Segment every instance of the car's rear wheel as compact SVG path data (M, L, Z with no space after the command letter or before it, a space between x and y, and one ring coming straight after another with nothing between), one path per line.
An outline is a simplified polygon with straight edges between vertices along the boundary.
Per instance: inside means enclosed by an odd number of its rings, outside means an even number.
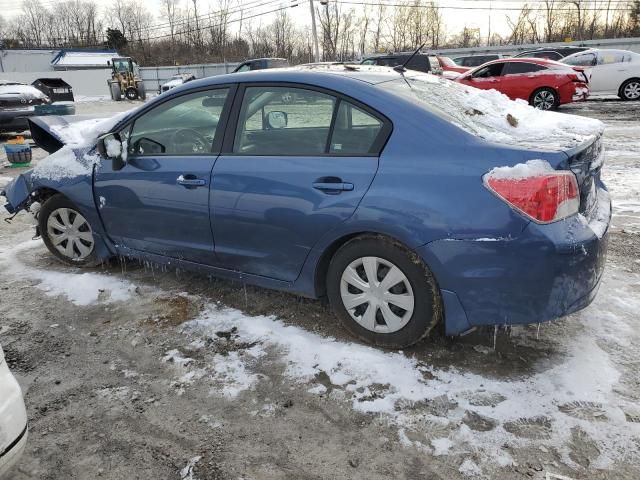
M530 105L536 108L543 110L551 110L557 108L559 104L559 98L556 92L550 88L544 87L534 91L530 98Z
M619 94L620 98L627 101L634 100L640 100L640 79L630 79L623 83L620 89Z
M425 337L440 320L442 311L439 290L431 272L416 255L397 242L382 236L362 236L349 241L338 250L332 259L327 274L327 292L333 310L345 328L354 336L365 342L387 348L402 348L413 344Z
M57 194L51 197L45 202L38 214L38 220L40 233L47 248L57 258L68 265L81 266L94 266L99 263L96 256L95 241L91 226L87 220L72 202L62 195Z

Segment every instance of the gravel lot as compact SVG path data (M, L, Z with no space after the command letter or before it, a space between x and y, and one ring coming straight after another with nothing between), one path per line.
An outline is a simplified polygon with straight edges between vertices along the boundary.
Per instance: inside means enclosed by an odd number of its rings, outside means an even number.
M23 388L30 419L30 438L24 455L12 474L15 479L315 479L456 479L461 478L544 479L548 472L576 479L640 479L640 328L640 102L595 101L566 107L560 111L602 119L606 124L607 159L603 174L614 200L614 220L609 243L609 260L600 293L590 308L554 323L498 331L494 341L494 330L481 330L462 338L448 339L438 334L404 352L384 352L353 343L332 317L325 303L182 272L164 271L128 261L87 272L64 267L54 261L40 241L30 241L33 231L26 213L0 226L0 338L9 364ZM138 104L106 102L78 103L78 113L108 113L132 108ZM0 186L20 170L0 168Z

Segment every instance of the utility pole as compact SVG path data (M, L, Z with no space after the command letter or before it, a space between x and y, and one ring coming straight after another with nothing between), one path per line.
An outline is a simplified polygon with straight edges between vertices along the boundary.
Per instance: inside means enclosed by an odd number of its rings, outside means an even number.
M316 23L315 12L313 0L309 0L311 14L312 26L312 31L314 46L314 62L320 62L319 47Z
M487 42L487 46L490 46L491 44L491 21L492 5L492 1L490 0L489 5L488 27L488 33Z

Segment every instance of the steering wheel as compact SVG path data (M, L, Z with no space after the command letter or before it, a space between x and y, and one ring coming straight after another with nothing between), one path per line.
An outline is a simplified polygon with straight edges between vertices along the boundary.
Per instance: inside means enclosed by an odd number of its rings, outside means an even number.
M173 147L174 151L182 153L195 153L193 154L209 153L211 149L211 141L207 139L204 135L193 129L180 129L175 131L171 137L170 143Z

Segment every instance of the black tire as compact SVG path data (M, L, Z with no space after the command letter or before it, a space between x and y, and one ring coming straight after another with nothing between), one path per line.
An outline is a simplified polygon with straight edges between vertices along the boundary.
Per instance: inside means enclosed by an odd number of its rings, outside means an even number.
M383 236L366 235L350 240L337 251L330 262L327 275L327 293L332 309L344 327L355 337L364 342L381 347L397 349L406 347L416 343L427 336L442 318L442 307L440 295L436 280L428 268L416 255L398 242ZM410 284L414 301L412 314L405 325L398 330L387 333L379 333L364 327L353 318L344 304L341 292L342 276L349 265L364 257L377 257L399 268ZM376 326L380 323L378 319L382 312L375 306Z
M531 96L529 100L529 104L535 108L538 108L542 110L554 110L558 108L559 104L559 96L555 90L551 88L547 87L543 87L534 91Z
M133 101L138 99L138 90L134 87L128 87L125 92L125 97L126 95L127 100Z
M633 78L624 82L620 87L618 96L623 100L628 101L635 101L640 100L640 78Z
M136 85L138 92L138 96L141 100L145 100L146 98L146 89L144 83L145 82L137 82Z
M84 217L73 203L61 194L56 194L45 201L38 214L38 224L40 233L46 247L57 259L66 264L81 267L93 267L103 262L97 258L95 237L91 234L93 241L89 254L80 258L71 258L63 253L54 245L54 241L49 232L48 226L49 218L61 209L66 209L78 213L84 220ZM76 253L81 254L77 247L72 246L72 250ZM91 227L87 220L88 232L92 233ZM71 240L67 240L65 244L64 240L60 245L65 246ZM87 242L84 240L83 246L87 247ZM82 233L87 232L87 229L83 228Z
M112 100L117 101L121 101L122 94L120 86L117 82L113 82L111 83L110 84L110 92Z

